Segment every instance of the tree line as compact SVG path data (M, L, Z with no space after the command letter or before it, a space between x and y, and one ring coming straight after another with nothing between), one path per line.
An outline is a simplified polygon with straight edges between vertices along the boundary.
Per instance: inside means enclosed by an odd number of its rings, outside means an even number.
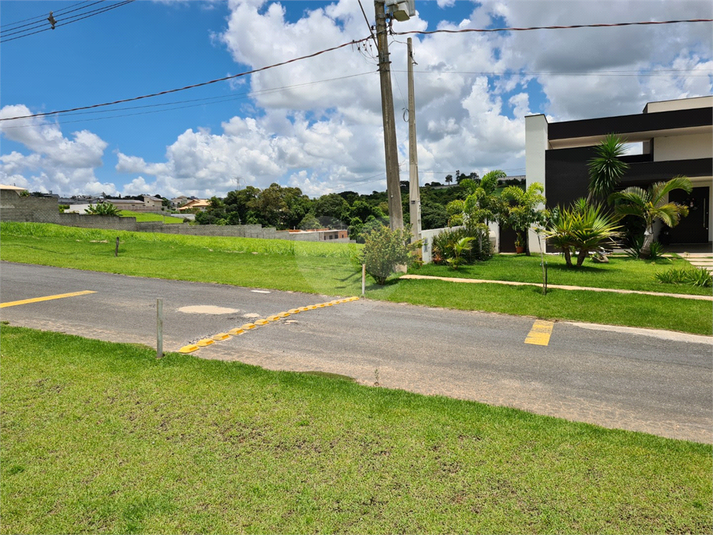
M262 189L251 186L228 192L226 197L211 197L209 208L196 214L196 223L201 224L236 225L255 224L274 227L279 230L327 228L336 229L348 229L350 238L361 241L369 231L388 224L388 203L386 191L374 191L370 194L362 194L352 191L326 194L312 200L297 187L285 187L273 182L268 188ZM476 173L465 174L458 171L454 182L452 175L445 176L448 186L435 181L420 187L422 230L446 227L449 219L447 207L452 201L465 198L470 192L468 184L481 181ZM408 181L401 181L401 188L404 223L409 224ZM520 183L519 179L511 179L512 182Z

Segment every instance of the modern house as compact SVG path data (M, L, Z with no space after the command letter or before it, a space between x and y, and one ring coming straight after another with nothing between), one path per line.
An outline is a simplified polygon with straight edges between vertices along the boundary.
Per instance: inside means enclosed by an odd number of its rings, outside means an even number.
M576 199L587 195L589 181L587 163L595 154L594 149L607 134L618 134L637 151L623 158L631 167L621 181L621 188L632 186L646 187L652 183L683 175L690 178L694 187L691 196L681 191L672 192L668 200L687 204L690 214L669 232L670 243L707 243L711 241L713 222L711 207L713 188L713 96L701 97L648 103L640 114L548 123L544 115L526 116L526 185L538 182L544 184L548 207L567 205ZM535 234L530 232L530 249L539 252L539 246Z

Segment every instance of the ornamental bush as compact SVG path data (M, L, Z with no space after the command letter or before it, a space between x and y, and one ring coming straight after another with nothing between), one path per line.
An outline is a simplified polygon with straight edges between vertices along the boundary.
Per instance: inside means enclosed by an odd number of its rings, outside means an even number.
M410 245L410 232L406 229L393 231L387 227L381 227L371 230L365 237L365 242L361 257L361 262L366 265L366 272L373 277L377 284L382 285L386 283L386 279L396 270L396 266L403 265L409 266L415 261L414 253L420 246L419 242Z

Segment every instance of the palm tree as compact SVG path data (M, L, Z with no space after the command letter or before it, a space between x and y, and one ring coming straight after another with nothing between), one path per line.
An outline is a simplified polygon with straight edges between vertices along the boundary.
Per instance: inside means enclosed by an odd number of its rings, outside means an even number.
M640 255L645 258L649 257L654 237L653 232L653 225L656 220L660 220L669 227L673 227L679 223L680 219L688 214L688 207L667 201L669 192L679 189L683 190L690 194L692 190L692 185L690 179L684 176L677 176L666 182L657 182L651 185L647 190L637 187L630 187L620 192L615 193L610 196L610 200L618 201L615 207L615 213L620 216L632 215L644 219L646 224L643 244Z
M619 159L625 154L624 141L618 135L612 134L608 134L595 149L596 156L590 160L587 165L589 172L589 193L586 201L590 203L598 197L605 199L615 190L621 178L628 169L629 165Z
M568 267L572 267L572 254L578 251L576 267L580 267L588 255L619 236L619 227L611 216L603 211L601 206L597 204L588 204L586 200L582 198L574 202L571 208L558 208L553 211L549 226L545 231L545 235L550 244L562 250Z

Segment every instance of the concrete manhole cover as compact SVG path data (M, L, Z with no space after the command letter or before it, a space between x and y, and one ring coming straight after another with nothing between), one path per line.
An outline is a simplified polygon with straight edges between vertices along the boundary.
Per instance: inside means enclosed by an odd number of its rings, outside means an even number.
M179 312L195 314L209 314L213 315L224 314L229 314L238 312L238 309L234 309L230 308L206 305L199 305L197 306L189 306L183 307L178 309Z

